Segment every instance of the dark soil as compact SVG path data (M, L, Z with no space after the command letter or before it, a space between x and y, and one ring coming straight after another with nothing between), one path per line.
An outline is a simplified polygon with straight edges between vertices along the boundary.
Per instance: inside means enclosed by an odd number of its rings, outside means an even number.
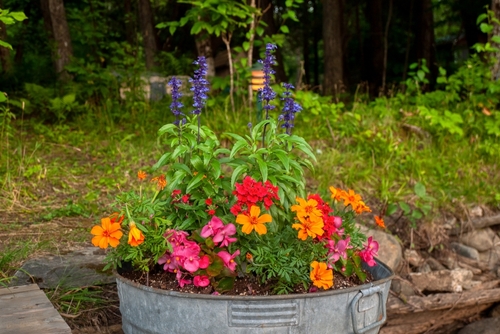
M148 276L146 273L132 271L121 273L122 276L134 282L144 285L159 289L198 294L211 294L216 291L210 286L201 288L190 284L181 288L178 283L174 274L161 270L150 272ZM221 294L228 295L243 295L260 296L273 295L273 283L261 284L253 277L236 277L233 289ZM330 290L344 289L368 283L373 281L373 276L367 272L367 280L362 283L356 275L348 277L336 273L334 277L334 285ZM312 286L306 288L302 285L297 285L292 293L297 294L302 294L310 292L326 291Z

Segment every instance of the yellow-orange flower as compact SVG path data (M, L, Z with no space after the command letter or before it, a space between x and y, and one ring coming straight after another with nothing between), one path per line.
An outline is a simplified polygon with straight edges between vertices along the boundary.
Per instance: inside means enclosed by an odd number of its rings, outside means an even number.
M358 214L361 214L363 212L371 212L371 209L362 201L360 201L356 203L355 206L353 206L354 211Z
M250 209L249 215L243 214L239 214L236 219L236 223L242 224L242 231L247 234L249 234L254 230L260 235L267 234L267 229L264 223L268 223L272 221L272 217L268 214L264 214L260 217L260 208L256 206L252 206Z
M324 223L322 219L319 221L313 221L309 218L303 219L305 220L300 220L300 223L293 224L291 228L298 229L298 238L302 240L306 240L309 235L313 238L317 236L322 236L324 233L323 226L324 228Z
M138 177L141 181L146 179L147 175L147 173L141 170L139 170L137 174Z
M375 223L382 228L385 228L386 227L383 218L376 215L375 216Z
M354 210L358 204L358 202L362 201L361 197L360 195L355 193L353 190L349 189L347 193L345 192L341 198L344 200L344 205L347 206L350 204Z
M332 269L327 269L327 264L321 262L313 261L311 264L312 270L310 274L310 278L315 286L319 288L328 289L333 286L333 278L334 278Z
M296 211L296 214L299 220L304 223L308 217L311 222L319 222L323 223L323 215L321 210L317 208L318 202L313 199L309 199L306 203L306 200L302 198L297 197L296 199L299 205L295 205L291 206L291 211Z
M339 188L336 188L332 186L328 188L330 189L331 194L331 198L335 200L336 201L340 201L346 194L347 193L343 190Z
M114 248L118 246L119 240L123 234L120 230L120 223L112 223L109 217L101 218L101 226L97 225L92 228L91 234L95 236L91 239L94 246L99 247L105 249L110 245Z
M151 179L151 182L157 182L157 185L159 190L163 190L167 184L167 182L164 175L162 174L161 176L155 177Z
M134 222L130 222L130 229L128 237L128 244L133 247L136 247L143 243L145 238L142 232L139 230Z

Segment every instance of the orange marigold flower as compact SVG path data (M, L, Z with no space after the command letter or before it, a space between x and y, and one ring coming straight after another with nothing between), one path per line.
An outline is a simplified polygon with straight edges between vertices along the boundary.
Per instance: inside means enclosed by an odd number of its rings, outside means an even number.
M330 189L331 194L331 198L335 200L335 201L339 201L344 198L344 197L346 194L347 193L343 190L339 188L336 188L332 186L328 188Z
M145 238L143 234L137 227L135 223L136 222L131 222L130 225L130 229L128 237L128 244L133 247L136 247L143 243Z
M264 214L261 216L259 216L261 211L258 206L251 206L250 210L249 215L243 214L239 214L236 219L236 223L242 224L242 231L247 234L249 234L254 230L260 235L267 234L267 229L264 224L272 221L272 217L268 214Z
M375 223L382 228L385 228L386 227L383 218L376 215L375 216Z
M118 223L112 223L109 217L101 218L101 226L97 225L92 228L91 234L95 236L91 239L94 246L99 247L105 249L110 245L114 248L118 246L119 240L123 234L120 230L121 225Z
M312 270L310 274L310 278L315 286L319 288L328 289L333 286L333 278L334 278L332 269L327 269L327 264L321 262L313 261L311 264Z
M111 224L112 223L116 223L121 224L124 219L124 215L122 215L120 216L118 212L115 212L109 216Z
M371 209L362 201L358 201L353 207L354 211L358 214L360 214L363 212L371 212Z
M304 223L307 217L313 222L319 222L323 223L323 217L322 219L323 214L321 210L317 208L318 202L313 199L309 199L306 203L306 200L302 198L297 197L296 199L299 205L295 205L291 206L291 211L296 211L296 214L299 220Z
M317 236L321 236L325 233L323 229L324 225L322 218L320 221L313 221L309 218L308 218L304 220L300 220L300 223L292 224L292 228L300 230L298 232L298 238L302 240L306 240L308 236L312 236L310 237L314 238Z
M355 193L353 190L349 189L348 192L343 195L342 198L344 201L344 206L348 206L350 204L354 209L358 204L358 202L362 201L361 197L360 195Z
M246 253L246 258L248 262L253 262L253 255L250 253Z
M141 170L139 170L137 174L138 177L141 181L146 179L147 175L147 173Z
M151 182L157 182L157 185L159 190L163 190L167 184L167 182L164 175L162 174L161 176L155 177L151 179Z

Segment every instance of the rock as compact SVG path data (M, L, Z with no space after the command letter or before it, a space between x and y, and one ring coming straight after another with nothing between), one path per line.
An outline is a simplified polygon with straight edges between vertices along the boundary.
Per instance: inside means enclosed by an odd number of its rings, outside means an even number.
M500 267L498 268L497 269L496 274L498 275L496 276L500 278Z
M460 238L460 242L468 246L472 247L476 249L480 252L486 251L492 248L494 245L495 232L490 228L485 228L483 229L475 230L471 232L463 234Z
M444 270L427 273L409 273L412 282L420 291L437 292L461 292L464 285L470 284L473 274L470 270L462 269L456 269L452 270Z
M425 262L426 263L424 263L420 266L418 267L416 271L422 273L428 273L432 271L431 267Z
M472 208L471 207L469 214L470 218L475 218L482 217L483 215L483 210L480 206L476 206Z
M408 297L416 295L415 289L413 285L409 281L405 280L398 276L393 279L391 283L391 290L398 295L404 295L404 297L408 298Z
M439 261L432 257L430 257L426 260L426 264L430 267L431 270L435 271L439 270L443 270L446 269Z
M388 266L394 271L397 272L402 264L402 248L400 244L394 236L378 230L370 229L367 227L362 225L358 225L363 233L364 233L368 236L372 236L379 244L379 249L377 258Z
M480 261L486 263L490 269L491 270L496 270L499 265L500 267L500 247L496 247L484 252L479 253L479 257Z
M477 249L458 243L454 242L453 241L450 245L451 248L458 254L465 257L476 260L479 260L479 253Z
M77 251L63 255L41 257L32 259L24 263L20 270L16 272L12 285L23 285L35 282L42 288L54 288L58 287L69 288L112 283L116 281L111 272L103 272L105 254L100 249L93 247L88 247Z
M490 316L493 317L500 317L500 304L496 304L498 305L494 306L490 312Z
M405 249L404 253L404 257L409 263L411 265L415 267L417 267L421 266L424 262L424 260L416 250L409 249Z
M489 318L480 320L472 323L466 326L459 331L458 334L479 334L477 333L486 334L496 334L499 332L500 322L500 317L493 318Z

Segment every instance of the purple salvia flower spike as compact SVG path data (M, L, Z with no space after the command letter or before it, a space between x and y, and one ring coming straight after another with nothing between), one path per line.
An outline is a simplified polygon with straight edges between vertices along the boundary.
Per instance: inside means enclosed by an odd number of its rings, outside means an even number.
M200 56L197 60L192 63L200 66L196 71L195 69L193 78L188 80L192 83L191 91L193 91L193 107L195 108L191 113L195 115L200 115L203 108L208 97L207 94L209 90L208 86L209 82L206 80L207 70L207 64L205 56Z
M175 125L180 126L181 122L180 116L184 115L183 114L180 110L183 106L183 105L180 101L182 94L180 90L181 81L175 77L172 77L168 84L171 88L172 96L172 103L170 104L170 108L176 119L174 122Z
M270 105L270 101L272 101L276 96L276 94L271 87L271 75L275 73L272 67L276 62L275 56L271 53L278 47L276 45L269 43L266 46L265 56L264 60L259 60L258 62L263 64L264 80L264 87L260 90L262 99L264 103L263 109L265 109L266 113L266 119L270 118L269 117L269 111L273 110L276 106Z
M293 99L291 90L294 89L294 86L288 83L283 83L283 87L285 88L285 92L283 92L281 100L285 102L281 113L277 121L284 122L281 126L283 129L284 127L287 134L291 135L291 131L294 126L295 113L302 111L302 107L297 103Z

